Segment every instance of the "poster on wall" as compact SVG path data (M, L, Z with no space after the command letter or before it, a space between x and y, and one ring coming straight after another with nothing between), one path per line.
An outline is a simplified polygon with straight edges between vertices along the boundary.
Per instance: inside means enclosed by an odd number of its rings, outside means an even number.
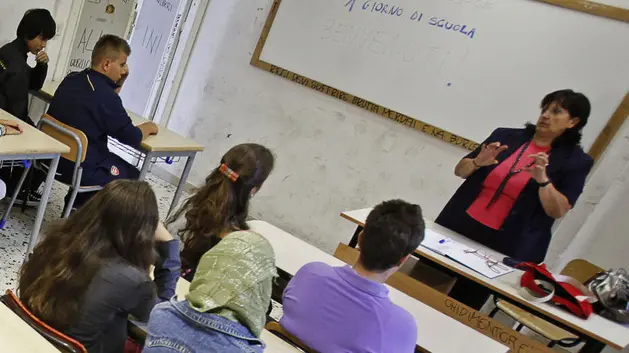
M91 54L95 44L104 34L113 34L124 38L134 10L135 4L135 0L84 0L85 2L81 13L78 27L73 42L67 72L80 71L91 66Z

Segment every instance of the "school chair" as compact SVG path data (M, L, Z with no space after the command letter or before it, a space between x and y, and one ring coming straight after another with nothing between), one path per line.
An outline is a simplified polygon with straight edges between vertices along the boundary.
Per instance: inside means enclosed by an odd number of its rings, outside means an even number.
M547 346L551 348L557 345L567 348L571 348L581 343L580 337L524 310L519 307L504 300L493 298L496 306L489 315L492 319L498 312L502 312L519 323L515 331L520 331L526 327L550 341ZM582 283L584 283L603 270L603 269L583 259L576 259L569 262L561 272L562 275L571 277Z
M81 131L65 124L57 120L48 114L44 114L38 123L39 130L71 148L69 153L63 154L61 157L74 163L73 173L70 183L61 182L70 187L70 198L63 211L62 218L68 217L71 211L78 194L98 191L102 189L102 186L82 186L81 183L83 170L81 166L86 157L88 145L88 140L85 134ZM48 166L42 163L38 163L37 167L47 171Z
M59 332L42 321L30 312L11 290L7 290L5 295L0 297L0 301L36 331L63 353L87 353L86 348L81 343Z
M282 327L279 323L274 321L271 321L266 324L265 328L267 330L299 350L306 353L317 353L316 351L310 348L302 342L296 337Z

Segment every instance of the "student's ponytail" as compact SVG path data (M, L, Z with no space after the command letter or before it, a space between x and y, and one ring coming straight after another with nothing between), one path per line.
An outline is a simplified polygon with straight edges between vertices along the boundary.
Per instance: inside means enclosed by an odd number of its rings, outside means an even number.
M182 260L190 266L194 267L205 253L220 241L221 236L234 230L244 230L248 229L247 223L249 200L253 192L261 187L273 168L274 160L272 153L265 147L257 144L244 144L233 147L222 159L219 165L206 179L205 185L198 189L168 221L170 224L185 216L185 227L180 229L178 233L184 244L184 248L181 254Z

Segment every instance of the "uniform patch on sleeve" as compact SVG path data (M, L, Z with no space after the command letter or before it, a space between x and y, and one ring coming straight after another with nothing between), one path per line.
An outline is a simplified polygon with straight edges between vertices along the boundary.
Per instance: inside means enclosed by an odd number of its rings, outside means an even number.
M119 174L119 170L116 166L112 166L110 171L111 175L116 176L120 175Z

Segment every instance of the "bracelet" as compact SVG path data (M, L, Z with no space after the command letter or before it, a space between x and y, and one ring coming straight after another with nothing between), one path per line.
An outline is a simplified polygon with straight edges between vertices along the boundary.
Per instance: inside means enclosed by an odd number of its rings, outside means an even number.
M551 182L548 178L548 180L542 183L538 183L538 187L541 188L543 188L551 184Z

